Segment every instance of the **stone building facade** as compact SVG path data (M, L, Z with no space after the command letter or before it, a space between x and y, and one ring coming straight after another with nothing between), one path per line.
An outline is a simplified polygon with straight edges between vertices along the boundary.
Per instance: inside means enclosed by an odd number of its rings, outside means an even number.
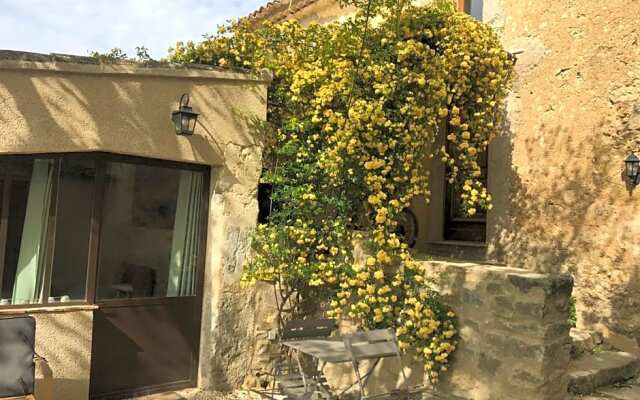
M640 197L639 190L631 191L622 175L624 158L632 151L640 151L640 5L636 0L582 1L460 0L459 7L494 27L502 39L505 49L517 54L516 77L508 103L508 122L502 133L490 146L488 154L488 185L494 199L494 209L487 214L482 240L451 240L444 230L447 217L444 171L440 164L430 165L432 199L428 206L418 200L413 208L420 228L416 249L429 255L454 257L463 260L481 260L540 272L569 273L574 277L579 327L598 330L619 348L640 355L640 274L638 264L640 253ZM326 23L347 17L354 10L340 7L335 0L283 0L270 3L250 16L257 21L295 19L303 23Z
M250 234L258 217L257 187L262 167L262 142L254 136L253 124L266 119L266 96L271 74L256 74L203 66L185 67L167 64L101 63L93 58L0 51L0 300L0 318L33 317L36 323L36 399L86 400L90 398L128 398L135 394L190 387L225 389L240 386L246 372L243 354L253 341L254 290L241 290L239 280ZM171 118L185 93L190 96L190 105L199 115L192 135L179 135Z

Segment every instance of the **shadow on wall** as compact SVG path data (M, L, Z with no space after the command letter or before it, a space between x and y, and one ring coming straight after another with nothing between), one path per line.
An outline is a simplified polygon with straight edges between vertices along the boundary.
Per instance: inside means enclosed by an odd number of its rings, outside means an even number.
M5 104L0 110L0 121L12 135L4 144L12 146L5 151L36 153L97 150L182 161L195 161L212 165L223 164L225 147L231 143L253 146L257 144L247 127L251 109L260 110L260 105L254 99L262 98L259 84L247 84L241 81L121 75L71 74L23 70L19 71L2 71L0 78L0 96ZM182 93L191 93L193 104L201 114L195 136L186 138L176 136L169 117Z
M584 132L570 125L573 120L560 118L555 108L564 106L550 103L538 116L527 115L527 124L520 124L518 115L514 116L515 128L509 124L505 128L506 136L501 138L509 168L505 182L509 186L504 199L506 211L496 217L496 230L492 245L499 258L511 266L549 273L567 272L573 274L576 284L574 293L578 303L579 327L601 329L609 338L620 334L628 338L625 349L638 351L640 342L640 316L636 313L640 303L640 278L637 265L640 249L637 238L640 233L640 191L629 193L622 175L623 159L628 153L631 140L629 131L623 128L617 131L609 115L587 116L596 122ZM584 108L572 116L578 121L586 112ZM523 94L523 99L535 99L535 92ZM532 108L533 104L521 105Z

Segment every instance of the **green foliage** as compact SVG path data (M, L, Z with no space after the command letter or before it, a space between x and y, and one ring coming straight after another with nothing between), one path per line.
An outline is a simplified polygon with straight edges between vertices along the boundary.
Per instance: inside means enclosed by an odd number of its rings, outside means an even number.
M572 295L569 302L569 308L568 323L569 323L571 327L575 328L577 325L577 315L576 302L576 298Z
M492 29L455 10L445 1L430 7L417 7L401 0L343 1L361 8L355 17L340 24L302 26L294 22L256 26L246 18L220 28L218 34L198 43L178 43L171 53L171 61L271 70L275 76L268 97L268 120L273 132L265 152L267 172L262 179L274 186L273 200L277 207L268 224L258 227L253 241L254 257L245 270L244 281L266 280L282 282L308 297L328 304L327 315L336 318L348 318L367 328L394 328L403 349L410 349L425 362L425 370L432 382L437 382L456 346L455 314L444 305L429 281L424 264L416 262L395 232L400 214L417 196L430 197L425 161L434 157L447 164L451 181L461 185L463 205L471 216L480 208L491 208L491 198L480 180L477 160L495 134L502 115L512 63ZM354 260L353 241L362 240L356 230L364 232L368 256L360 262ZM445 125L447 146L437 147L436 140Z
M89 51L90 56L102 62L115 62L124 60L128 60L127 54L123 52L123 50L119 48L113 48L107 52L103 53L96 51Z
M103 63L128 62L147 63L158 62L150 56L148 52L148 48L144 46L136 46L136 57L134 58L129 57L122 49L118 48L113 48L107 52L103 53L96 51L90 51L89 54L92 57Z

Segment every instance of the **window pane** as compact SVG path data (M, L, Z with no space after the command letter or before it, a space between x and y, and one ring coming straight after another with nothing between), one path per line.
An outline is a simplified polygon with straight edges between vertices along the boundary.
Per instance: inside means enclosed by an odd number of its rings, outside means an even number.
M69 156L62 161L58 191L55 245L49 302L63 302L71 300L84 300L86 287L90 229L96 172L94 162L85 158L74 156Z
M483 0L465 0L465 12L469 14L479 21L483 21Z
M195 295L197 263L200 249L200 220L202 209L203 174L199 172L120 162L112 162L107 165L107 181L102 220L99 268L98 297L102 299L140 297L190 296Z
M0 161L0 169L3 173L4 183L8 187L9 207L2 212L6 222L6 235L2 244L5 248L2 278L2 292L0 298L0 305L13 304L30 304L42 302L46 264L47 244L47 234L49 229L51 205L53 197L55 161L42 159L13 159Z

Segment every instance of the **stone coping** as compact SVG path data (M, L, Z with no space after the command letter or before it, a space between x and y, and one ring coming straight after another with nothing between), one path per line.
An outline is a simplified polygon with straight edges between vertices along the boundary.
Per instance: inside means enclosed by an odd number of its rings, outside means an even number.
M453 261L444 259L442 260L434 259L436 260L422 260L417 262L419 262L431 265L435 267L468 269L482 271L512 276L511 275L528 279L541 280L549 280L553 281L558 280L564 283L567 281L572 281L573 279L570 274L560 273L551 273L553 274L537 272L527 269L510 267L505 265L496 264L470 261Z
M540 273L525 269L511 267L492 264L488 264L472 262L461 262L442 260L431 260L427 261L418 261L430 266L433 272L442 273L450 272L461 273L471 272L500 277L516 287L526 292L534 288L540 288L549 293L573 287L573 279L571 275L566 273Z
M54 313L76 312L81 311L94 311L100 308L96 305L80 304L74 305L38 306L0 309L0 317L5 316L11 316L31 314Z
M112 63L102 63L93 57L59 54L45 54L6 50L0 50L0 70L36 70L69 73L116 75L134 75L202 79L245 81L263 83L270 83L273 77L270 71L264 70L257 74L252 73L247 70L217 67L199 64L191 64L187 66L179 64L163 62L156 62L138 63L130 61L116 61Z

